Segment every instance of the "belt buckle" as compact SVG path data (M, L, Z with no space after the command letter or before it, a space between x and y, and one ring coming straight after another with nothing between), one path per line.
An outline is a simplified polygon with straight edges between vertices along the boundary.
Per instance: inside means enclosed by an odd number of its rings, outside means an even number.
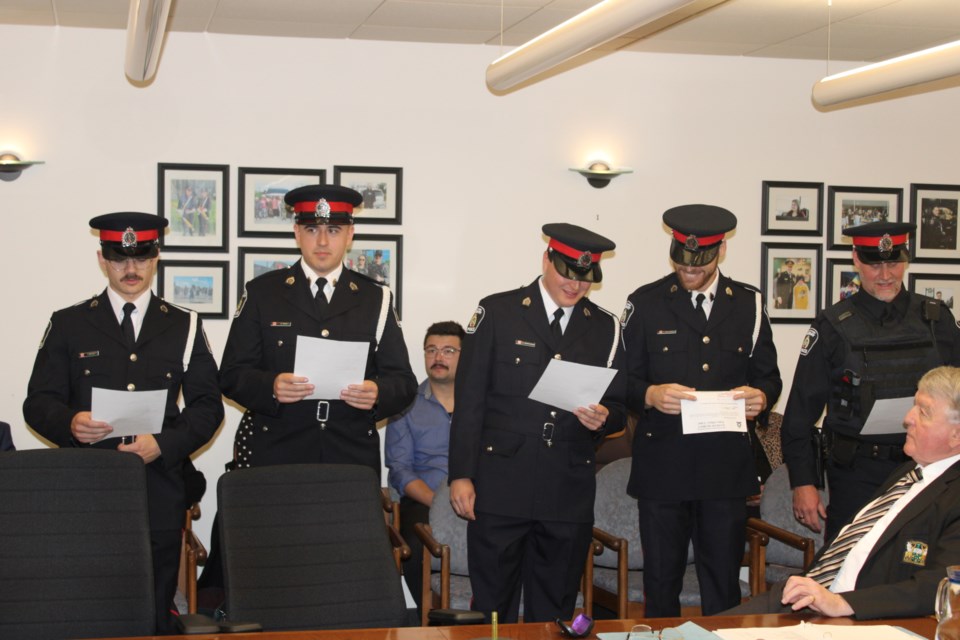
M323 400L319 400L317 407L317 421L323 423L327 421L329 417L329 413L330 405L329 401Z
M552 447L552 440L554 433L555 425L551 422L545 422L543 426L542 433L542 440L545 441L548 447Z

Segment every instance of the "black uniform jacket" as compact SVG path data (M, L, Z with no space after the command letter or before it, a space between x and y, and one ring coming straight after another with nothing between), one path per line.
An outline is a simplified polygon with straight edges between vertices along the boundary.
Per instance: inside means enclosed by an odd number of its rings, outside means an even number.
M162 456L147 466L151 529L181 528L186 507L183 489L182 467L188 457L213 437L223 418L224 409L217 381L217 368L199 318L188 369L184 372L183 359L189 327L189 313L152 295L133 351L126 346L120 327L105 290L98 296L53 314L36 359L23 408L25 420L38 433L58 446L87 446L115 449L121 440L109 438L90 445L81 445L72 438L70 424L75 413L91 410L91 394L94 387L115 390L168 390L165 415L161 433L155 436ZM185 408L180 410L176 401L182 391Z
M865 619L883 617L909 617L931 615L939 581L945 576L945 567L959 563L960 555L960 462L954 464L922 491L893 519L868 556L857 578L855 591L841 593L854 609L856 618ZM880 488L874 497L881 494L917 464L908 460Z
M527 287L483 298L469 328L456 377L456 408L451 427L449 469L450 479L471 478L475 484L477 512L549 521L592 522L595 491L594 446L601 434L590 431L571 413L527 398L552 358L605 368L610 360L618 372L599 404L611 411L602 433L621 431L624 424L624 357L617 318L584 297L574 308L560 341L552 336L537 280Z
M748 433L725 432L687 435L682 434L681 416L664 414L653 408L643 407L648 386L669 383L683 384L700 391L730 390L745 385L760 389L766 395L768 409L777 401L782 387L770 325L766 313L759 309L756 289L721 275L708 322L703 326L688 292L682 288L675 274L671 275L642 287L629 296L623 318L628 367L628 406L641 414L634 441L632 470L628 486L629 494L642 499L685 500L729 498L756 494L759 490L756 467Z
M238 458L253 466L296 463L341 463L364 464L380 472L379 437L375 422L407 408L416 395L417 383L410 366L405 343L391 301L379 347L376 338L383 297L383 287L363 275L344 269L322 318L318 313L307 279L299 261L289 268L268 272L247 283L245 295L238 308L230 330L221 368L220 383L224 395L248 409L244 421L251 420L246 441L238 442ZM371 343L364 376L378 384L378 401L373 412L356 409L339 400L324 402L309 400L281 405L273 396L273 384L277 374L294 372L297 335Z

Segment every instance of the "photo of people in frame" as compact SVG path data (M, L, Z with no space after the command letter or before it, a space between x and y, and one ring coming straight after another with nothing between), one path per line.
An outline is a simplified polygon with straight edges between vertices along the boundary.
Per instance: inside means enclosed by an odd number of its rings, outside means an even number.
M771 285L772 298L768 305L775 309L786 309L805 310L810 308L810 285L812 274L811 262L808 258L794 257L778 257L773 259L773 266L774 272Z
M958 246L957 227L958 200L949 198L921 198L920 211L920 249L935 249L956 250Z

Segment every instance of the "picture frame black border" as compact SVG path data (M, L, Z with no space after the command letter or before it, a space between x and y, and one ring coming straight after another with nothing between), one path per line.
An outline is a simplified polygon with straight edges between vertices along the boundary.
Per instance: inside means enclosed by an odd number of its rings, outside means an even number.
M245 271L246 259L249 254L271 254L292 255L298 259L302 256L300 250L297 246L289 247L280 247L258 246L253 247L243 246L238 249L237 284L237 298L239 302L244 293L246 283L254 277L248 277Z
M158 263L157 276L157 295L174 304L181 306L172 297L168 298L164 295L168 269L183 267L196 268L196 267L221 269L221 279L221 308L216 312L205 312L197 311L199 317L205 320L210 319L227 319L229 306L229 290L230 260L166 260L160 259Z
M771 323L798 324L810 324L820 312L823 295L822 285L823 281L822 267L823 263L823 248L822 244L768 242L762 241L761 246L761 287L762 297ZM812 303L811 308L802 317L786 317L777 315L778 310L767 304L770 298L768 286L771 275L767 266L771 259L770 252L775 251L787 253L794 251L813 251L814 255L811 262L816 268L815 280L816 284L816 291L812 292L809 299Z
M947 274L943 273L915 273L911 271L908 274L907 288L910 293L920 293L916 291L917 282L922 279L935 280L941 280L951 282L960 282L960 274L952 273ZM956 310L952 310L956 314Z
M325 183L327 173L326 169L305 169L250 167L238 167L237 215L238 237L251 238L268 238L289 237L292 233L292 227L287 229L275 231L250 230L246 229L245 219L247 204L245 194L247 176L252 175L308 176L317 177L320 185Z
M171 222L167 215L169 199L164 189L165 173L172 170L195 171L201 171L219 174L222 187L222 198L218 206L220 222L219 234L219 244L206 246L170 244L167 233L160 234L159 244L162 251L200 253L227 252L229 247L230 193L230 167L226 164L194 164L172 163L158 163L157 202L157 214Z
M856 193L886 195L896 196L896 218L889 222L900 222L903 218L903 189L895 187L888 188L884 187L829 186L828 190L827 217L827 250L852 250L852 245L843 243L841 230L837 230L837 215L842 215L835 211L836 195L846 193Z
M823 205L825 184L821 182L764 181L762 185L761 214L761 235L805 236L823 237L823 226L824 210ZM817 191L817 203L816 228L811 230L795 230L775 229L770 227L770 190L780 188L813 189Z
M827 285L824 290L824 300L823 309L839 301L839 282L835 282L834 273L835 267L849 267L849 270L855 270L852 258L844 258L828 257L825 265Z
M960 264L960 245L956 252L956 257L934 256L923 256L919 247L921 240L921 219L918 208L919 200L921 191L955 191L960 202L960 185L929 184L923 183L911 183L910 188L910 205L909 222L917 226L910 234L909 247L911 258L911 262L925 264L934 264L953 265ZM960 218L960 210L956 213Z
M395 247L396 273L396 281L389 285L394 297L394 306L399 317L402 317L401 312L402 307L403 259L403 238L402 234L358 234L354 235L353 242L361 241L368 242L375 242L380 241L393 242Z
M333 180L336 185L343 185L344 174L359 173L369 173L393 175L395 177L396 185L395 205L394 209L395 217L371 217L372 210L363 209L361 214L355 218L355 224L402 224L403 184L403 167L386 167L343 165L334 165L333 170Z

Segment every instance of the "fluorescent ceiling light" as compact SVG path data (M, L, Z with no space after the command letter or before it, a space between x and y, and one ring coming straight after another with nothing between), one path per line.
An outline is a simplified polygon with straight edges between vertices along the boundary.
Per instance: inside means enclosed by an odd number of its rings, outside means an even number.
M698 11L726 0L605 0L535 38L491 63L486 71L486 83L492 91L505 91L580 54L626 34L690 5L698 5ZM683 13L677 20L687 17L690 13Z
M817 106L825 107L878 94L950 77L960 75L960 40L826 77L814 85L812 92L812 99Z
M141 83L149 81L156 72L172 0L130 0L127 30L127 42L125 60L125 73L131 80Z

